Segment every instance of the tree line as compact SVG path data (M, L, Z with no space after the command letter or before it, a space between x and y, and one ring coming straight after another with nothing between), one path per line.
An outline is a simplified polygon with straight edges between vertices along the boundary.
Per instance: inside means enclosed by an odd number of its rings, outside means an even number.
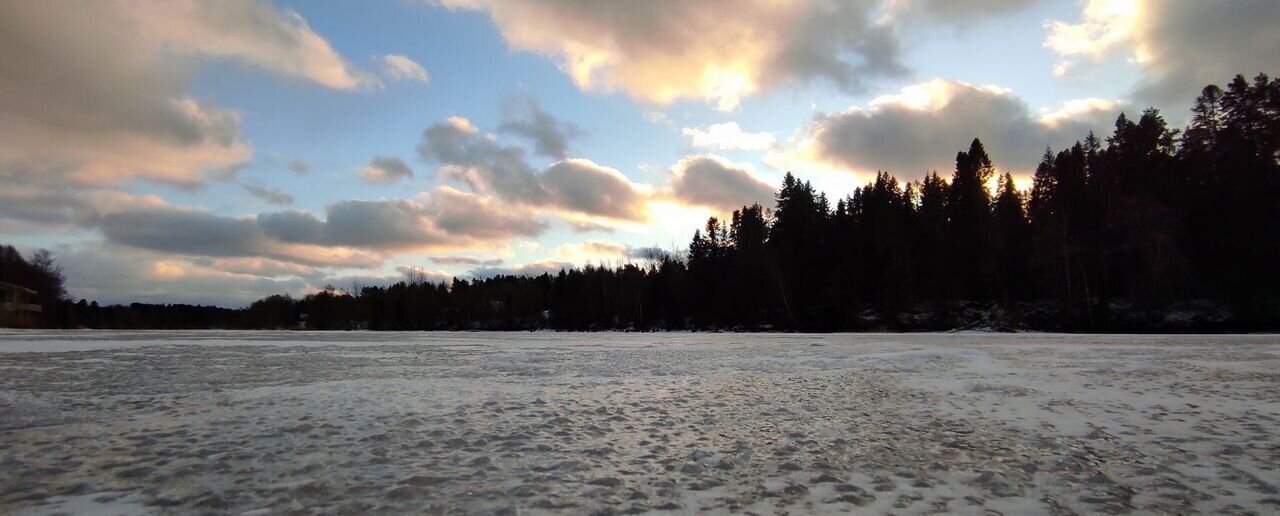
M415 276L387 287L328 289L297 298L273 295L240 310L168 305L106 307L63 301L53 325L103 327L205 327L412 330L461 329L790 329L819 331L873 329L946 329L978 322L1027 328L1087 331L1162 329L1165 322L1184 330L1232 330L1280 326L1280 103L1280 82L1260 74L1251 81L1238 75L1224 88L1207 85L1192 105L1193 118L1184 130L1171 129L1157 109L1146 109L1135 121L1120 113L1110 136L1089 134L1066 149L1045 149L1027 191L1017 189L1011 174L998 175L980 140L958 153L949 178L934 172L917 181L903 181L886 172L835 202L788 172L772 206L744 206L724 220L712 216L693 236L686 253L612 267L591 266L535 276L508 276L434 283Z

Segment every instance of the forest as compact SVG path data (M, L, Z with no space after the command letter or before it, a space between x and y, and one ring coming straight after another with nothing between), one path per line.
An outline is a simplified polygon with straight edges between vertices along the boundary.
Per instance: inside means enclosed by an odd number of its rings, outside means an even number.
M106 328L283 328L399 330L486 329L642 330L699 329L835 331L844 330L940 330L971 327L1076 331L1237 331L1280 328L1280 88L1280 81L1260 74L1252 80L1237 75L1226 87L1206 86L1195 101L1188 127L1172 130L1158 110L1146 109L1136 119L1120 114L1110 135L1089 134L1066 149L1045 149L1028 190L1019 191L1008 173L999 176L979 139L957 153L954 171L907 183L885 171L847 197L833 200L788 172L772 206L746 205L724 220L712 217L690 240L687 252L614 267L587 267L534 276L500 276L435 283L413 276L393 285L321 290L298 299L276 294L239 309L178 305L104 306L65 298L57 266L46 252L28 262L10 248L0 254L0 281L39 283L48 326Z

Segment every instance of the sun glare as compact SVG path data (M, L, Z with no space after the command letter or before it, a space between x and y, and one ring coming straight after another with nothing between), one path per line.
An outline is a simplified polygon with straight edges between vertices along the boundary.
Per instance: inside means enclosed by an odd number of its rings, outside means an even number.
M737 67L711 68L704 73L703 85L708 97L717 101L717 108L721 111L731 111L738 106L742 98L751 94L756 90L755 85L746 73Z

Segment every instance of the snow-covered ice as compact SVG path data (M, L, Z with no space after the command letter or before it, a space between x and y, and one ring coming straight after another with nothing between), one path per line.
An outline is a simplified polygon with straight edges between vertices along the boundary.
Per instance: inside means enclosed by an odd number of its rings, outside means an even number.
M1084 336L974 333L927 335L175 332L0 331L0 514L84 514L631 513L654 511L737 513L1012 514L1151 513L1266 514L1280 511L1280 342L1276 336Z

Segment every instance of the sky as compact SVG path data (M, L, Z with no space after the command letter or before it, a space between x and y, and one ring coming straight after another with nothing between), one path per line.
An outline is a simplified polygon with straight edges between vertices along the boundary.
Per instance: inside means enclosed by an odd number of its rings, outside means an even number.
M884 170L911 181L933 170L949 176L956 152L982 138L999 171L1012 173L1024 187L1045 147L1061 149L1093 131L1106 135L1118 114L1157 106L1175 128L1186 124L1190 103L1205 84L1223 84L1236 74L1280 73L1280 2L1269 0L659 0L640 2L576 0L432 0L338 1L55 0L0 3L0 241L27 253L48 248L64 268L69 296L106 303L151 302L243 306L265 295L394 283L412 269L433 280L551 271L570 266L642 263L656 250L679 251L706 219L756 201L767 206L787 170L838 199Z

